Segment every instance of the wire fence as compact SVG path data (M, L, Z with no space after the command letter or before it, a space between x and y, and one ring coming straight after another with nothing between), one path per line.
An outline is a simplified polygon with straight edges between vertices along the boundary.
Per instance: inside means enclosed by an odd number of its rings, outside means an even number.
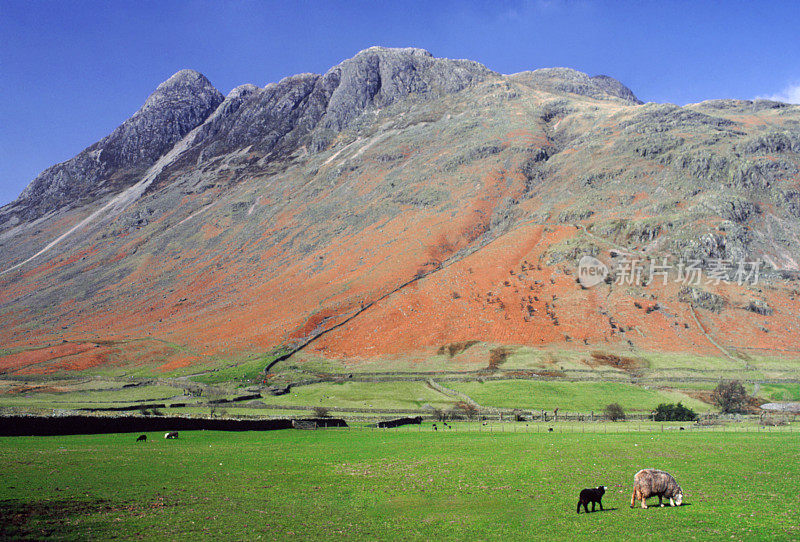
M411 424L387 428L379 427L374 423L352 423L345 427L328 429L332 430L350 430L382 432L471 433L530 433L560 433L583 434L643 432L649 433L800 433L800 422L788 422L784 425L765 425L747 422L712 423L676 422L628 422L573 423L569 422L547 423L503 422L426 422L419 424Z

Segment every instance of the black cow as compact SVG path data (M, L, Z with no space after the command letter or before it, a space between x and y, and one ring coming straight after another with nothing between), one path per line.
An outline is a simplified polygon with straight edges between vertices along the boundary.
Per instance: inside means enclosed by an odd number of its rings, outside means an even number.
M142 441L146 441L147 440L147 436L145 434L141 434L136 440L138 442Z

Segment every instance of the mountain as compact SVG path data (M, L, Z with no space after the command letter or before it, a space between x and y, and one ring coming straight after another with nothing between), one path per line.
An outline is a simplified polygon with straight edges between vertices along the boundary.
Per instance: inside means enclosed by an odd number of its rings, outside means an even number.
M8 375L55 374L72 371L177 374L249 362L264 368L275 358L306 367L369 365L397 368L440 366L469 370L486 365L489 349L505 348L520 359L561 359L587 368L606 352L657 363L664 359L714 359L739 371L797 357L796 338L800 323L796 278L800 233L800 107L771 101L717 100L683 106L642 102L618 80L557 67L503 76L473 61L437 58L423 50L372 47L320 74L298 74L261 88L244 84L223 97L202 74L185 69L161 84L129 120L72 159L43 171L0 216L0 370ZM665 278L580 284L577 264L582 256L594 256L614 271L637 259L645 273L667 256L675 266ZM733 277L739 262L765 262L747 281L719 281L722 259ZM705 272L700 283L681 282L680 259Z

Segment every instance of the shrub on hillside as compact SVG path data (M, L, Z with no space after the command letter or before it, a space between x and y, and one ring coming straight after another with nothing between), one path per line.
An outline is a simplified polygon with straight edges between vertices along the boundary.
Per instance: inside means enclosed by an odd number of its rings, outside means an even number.
M441 346L438 350L437 354L442 355L446 354L452 357L464 351L478 343L479 341L475 340L466 341L456 342Z
M654 421L693 421L697 419L697 414L691 409L684 406L679 402L677 405L672 403L668 404L663 403L657 406L654 415Z
M489 363L488 368L492 371L498 370L500 365L505 362L509 355L512 353L511 350L505 347L495 347L490 352Z
M330 417L329 409L325 407L318 406L313 408L313 412L315 417L320 418L325 418Z
M625 420L626 416L623 408L617 403L611 403L605 407L604 413L607 419L611 421L618 421Z

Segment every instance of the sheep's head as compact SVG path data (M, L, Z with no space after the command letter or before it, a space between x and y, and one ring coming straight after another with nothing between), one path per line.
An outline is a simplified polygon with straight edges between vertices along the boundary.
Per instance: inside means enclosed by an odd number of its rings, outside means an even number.
M682 504L683 495L682 492L678 492L674 497L674 502L675 500L676 505L681 506Z

